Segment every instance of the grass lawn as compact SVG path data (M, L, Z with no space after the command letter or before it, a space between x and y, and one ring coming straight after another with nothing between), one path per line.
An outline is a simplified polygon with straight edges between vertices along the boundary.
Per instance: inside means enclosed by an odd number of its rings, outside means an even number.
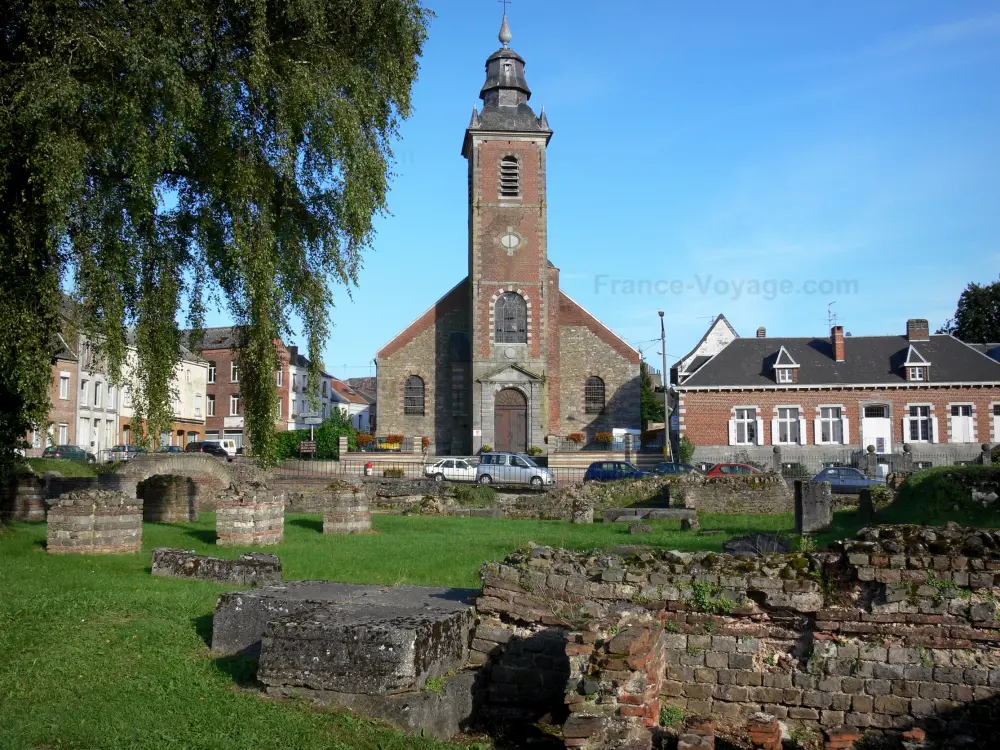
M57 472L66 477L94 477L97 473L94 467L82 461L78 461L63 459L30 458L25 461L39 476L50 471Z
M315 710L304 704L263 700L256 691L238 686L252 681L255 664L243 660L213 659L206 645L217 596L228 587L211 583L154 578L149 575L150 553L157 546L179 547L228 558L243 550L214 547L214 514L203 514L200 523L183 525L145 524L143 554L108 557L49 556L44 550L45 523L19 523L0 535L0 747L11 750L23 748L277 749L284 748L338 750L454 747L447 744L407 737L350 716ZM290 515L286 522L286 542L272 549L283 557L286 578L391 584L402 583L478 587L478 570L484 561L501 558L528 541L577 548L605 547L640 542L675 548L720 548L725 536L700 537L680 530L677 522L654 522L654 534L632 538L624 525L575 526L564 522L507 521L494 519L375 516L373 535L324 538L319 515ZM788 530L791 516L703 516L703 526L732 532Z

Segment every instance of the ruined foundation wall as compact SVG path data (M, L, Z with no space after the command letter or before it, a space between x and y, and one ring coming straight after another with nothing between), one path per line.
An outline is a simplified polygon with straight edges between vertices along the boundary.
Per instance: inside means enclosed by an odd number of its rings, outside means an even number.
M50 554L110 554L138 552L142 545L142 508L140 502L121 493L96 490L89 490L64 494L49 511L47 550Z
M521 655L510 652L509 644L537 633L561 633L567 654L546 671L544 662L535 662L536 679L519 682L509 705L525 706L554 699L541 685L577 669L572 660L611 658L590 653L628 617L647 618L663 646L664 668L656 687L661 699L692 714L711 714L735 724L762 710L794 725L812 729L846 726L897 733L917 725L943 731L988 732L1000 700L1000 626L996 604L1000 589L1000 533L953 528L932 531L915 527L883 527L868 530L831 552L742 558L711 553L641 552L626 558L535 548L483 567L484 592L479 601L474 657L495 675L505 675L511 659L520 664ZM595 697L582 672L563 700L571 707Z
M264 490L245 491L229 491L220 493L217 505L217 544L224 546L262 546L280 544L283 538L284 526L284 495Z

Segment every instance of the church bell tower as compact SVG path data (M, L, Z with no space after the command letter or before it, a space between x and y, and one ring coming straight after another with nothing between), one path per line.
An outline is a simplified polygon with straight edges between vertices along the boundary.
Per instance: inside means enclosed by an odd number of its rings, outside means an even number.
M544 110L538 116L529 105L531 94L525 75L525 60L510 47L512 33L505 13L499 37L502 47L486 60L486 80L479 95L484 106L474 108L462 147L469 169L469 273L473 425L473 449L488 445L497 450L524 451L543 442L549 423L549 393L558 363L558 272L547 260L546 148L552 135Z

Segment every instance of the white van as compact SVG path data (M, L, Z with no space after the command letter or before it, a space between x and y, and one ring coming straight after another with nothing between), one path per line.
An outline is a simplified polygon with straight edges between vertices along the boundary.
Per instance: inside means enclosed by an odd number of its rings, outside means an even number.
M225 450L230 458L237 456L237 449L236 442L231 439L221 439L219 440L207 440L206 442L218 444Z

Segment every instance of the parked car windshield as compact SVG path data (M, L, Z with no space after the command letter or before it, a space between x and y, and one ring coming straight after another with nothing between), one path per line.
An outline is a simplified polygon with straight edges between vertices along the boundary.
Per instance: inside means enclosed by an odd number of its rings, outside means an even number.
M517 457L518 458L526 463L529 467L536 467L537 469L537 464L529 457L525 455L518 454Z

